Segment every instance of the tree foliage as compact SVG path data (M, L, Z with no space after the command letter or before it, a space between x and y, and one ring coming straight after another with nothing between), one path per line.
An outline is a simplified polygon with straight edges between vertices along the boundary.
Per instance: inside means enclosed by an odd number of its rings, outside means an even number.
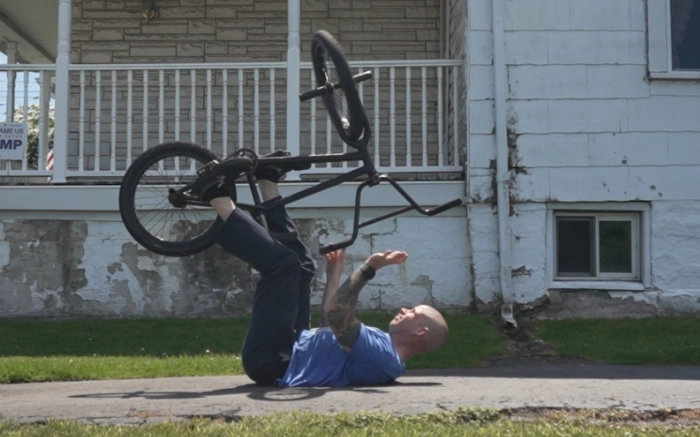
M27 147L26 149L28 165L31 168L38 168L38 156L40 132L40 105L36 104L32 104L27 107L26 121L27 123ZM48 142L53 141L54 134L55 112L54 108L50 108L48 114ZM15 108L14 115L14 122L25 122L25 112L24 107Z

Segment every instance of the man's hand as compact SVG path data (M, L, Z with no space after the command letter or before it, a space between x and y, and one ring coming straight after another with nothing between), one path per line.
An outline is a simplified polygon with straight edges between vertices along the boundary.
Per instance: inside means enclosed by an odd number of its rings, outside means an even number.
M328 279L337 279L339 280L342 275L344 267L346 250L344 249L331 252L325 255L326 263L326 274Z
M342 266L345 255L344 251L339 253L335 252L326 256L328 264L326 272L328 276L327 293L324 294L323 317L331 328L343 349L349 352L355 344L360 334L361 328L361 323L354 314L360 292L367 282L362 270L356 269L344 283L335 292L330 292L334 286L329 287L332 278L339 278L342 273ZM404 263L408 256L405 252L388 250L382 253L375 253L368 258L366 263L377 270L388 265Z
M404 262L408 257L408 253L401 251L397 251L387 250L382 253L376 253L372 255L367 259L366 263L370 266L377 270L383 267L394 264L400 264Z

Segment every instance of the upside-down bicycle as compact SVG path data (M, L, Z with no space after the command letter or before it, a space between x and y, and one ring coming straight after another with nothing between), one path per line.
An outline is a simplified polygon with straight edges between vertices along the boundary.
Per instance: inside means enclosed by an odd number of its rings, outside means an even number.
M356 239L361 228L412 210L427 216L433 216L462 204L462 199L457 199L431 209L422 209L399 184L389 176L377 172L367 147L371 134L371 128L355 84L372 78L372 72L366 72L353 76L337 41L325 30L314 34L311 44L313 66L317 88L300 95L301 102L322 96L329 116L342 140L357 151L347 153L276 157L258 157L251 149L240 149L229 156L245 154L252 158L253 166L244 174L251 189L253 204L237 203L238 207L249 212L259 223L264 224L263 212L281 205L286 205L337 185L360 178L364 178L356 190L352 236L345 241L325 246L319 251L323 254L350 246ZM125 226L134 239L148 250L166 256L188 256L204 250L214 244L210 236L221 222L210 206L189 191L201 168L220 158L210 150L192 143L171 142L159 145L143 153L129 167L122 181L119 196L120 213ZM262 204L256 187L255 170L264 166L294 165L309 165L314 163L359 162L362 166L275 201ZM375 186L381 182L388 182L408 201L408 206L364 222L360 223L361 191L368 186Z

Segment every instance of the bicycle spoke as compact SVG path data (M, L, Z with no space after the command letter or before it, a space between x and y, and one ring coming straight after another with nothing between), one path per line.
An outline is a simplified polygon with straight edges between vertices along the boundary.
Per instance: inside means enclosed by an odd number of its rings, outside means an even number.
M161 225L158 232L155 235L163 239L163 230L164 230L167 223L167 214L163 217L164 218L157 223L161 223Z
M164 241L178 241L196 238L208 229L204 224L211 222L217 217L212 210L202 207L193 207L175 208L168 199L170 189L177 191L194 180L196 176L195 171L205 164L189 156L168 156L152 164L143 174L134 197L136 204L138 218L144 228L152 235ZM211 211L208 215L205 211Z

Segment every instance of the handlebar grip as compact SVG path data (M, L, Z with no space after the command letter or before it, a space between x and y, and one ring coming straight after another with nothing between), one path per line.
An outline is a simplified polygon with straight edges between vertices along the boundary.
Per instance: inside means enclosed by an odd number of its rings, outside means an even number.
M326 93L326 89L323 87L319 87L321 88L314 89L301 94L299 97L300 101L303 102L323 95Z
M370 79L374 76L373 75L372 71L365 71L365 72L358 74L354 76L353 77L354 82L357 83L365 81Z
M440 213L460 205L464 204L463 200L461 199L455 199L452 201L448 202L433 209L428 211L428 216L436 215Z

